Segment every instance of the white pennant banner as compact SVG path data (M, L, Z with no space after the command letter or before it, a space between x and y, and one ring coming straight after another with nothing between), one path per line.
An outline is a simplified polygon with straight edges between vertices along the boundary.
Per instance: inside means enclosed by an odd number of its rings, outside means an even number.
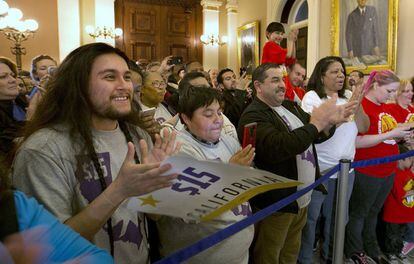
M161 163L164 164L168 163L172 165L172 169L165 174L177 173L179 175L171 187L158 190L148 194L137 197L130 198L127 205L128 209L147 213L171 216L181 218L187 221L195 222L212 220L224 212L230 210L240 204L247 201L256 195L271 190L298 186L300 182L291 180L266 171L247 167L211 161L200 161L187 156L172 156Z

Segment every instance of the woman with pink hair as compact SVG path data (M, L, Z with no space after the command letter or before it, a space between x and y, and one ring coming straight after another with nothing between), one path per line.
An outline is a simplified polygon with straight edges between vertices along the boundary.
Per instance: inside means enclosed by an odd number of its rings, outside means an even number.
M355 169L355 179L353 191L350 199L349 210L349 221L346 228L345 255L353 263L370 263L373 259L377 263L381 263L381 251L378 245L376 233L377 217L383 205L386 198L392 187L397 166L395 161L390 163L369 166ZM367 133L359 133L356 140L356 150L355 161L364 160L394 155L399 153L395 138L403 138L410 134L409 126L405 126L397 125L396 118L386 110L385 104L396 92L400 85L400 79L391 71L385 70L383 71L375 71L371 73L365 86L366 94L361 103L364 110L370 120L370 125Z

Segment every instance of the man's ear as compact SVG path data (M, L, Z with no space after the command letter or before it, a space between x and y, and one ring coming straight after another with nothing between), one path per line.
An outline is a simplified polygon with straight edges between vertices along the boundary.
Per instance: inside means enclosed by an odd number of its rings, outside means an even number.
M261 83L257 80L256 79L253 83L255 89L258 93L260 91L261 93Z
M179 114L182 120L187 127L188 127L188 125L191 121L191 120L188 116L183 113L181 113Z
M224 90L224 85L220 83L219 83L217 87L218 88L221 90Z

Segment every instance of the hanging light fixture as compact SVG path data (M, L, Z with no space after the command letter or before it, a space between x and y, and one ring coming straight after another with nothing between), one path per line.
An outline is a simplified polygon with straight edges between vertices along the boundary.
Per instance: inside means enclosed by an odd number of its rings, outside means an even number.
M205 35L204 34L200 36L200 41L205 45L220 46L224 45L228 42L228 38L227 36L223 36L221 37L218 35L213 34Z
M11 53L16 56L16 64L19 71L21 70L22 63L21 62L21 56L26 54L25 48L21 46L22 42L26 40L36 32L39 26L36 20L30 19L22 20L23 14L21 10L17 8L9 8L8 4L4 1L0 0L0 30L6 37L8 39L14 42L14 47L11 48Z
M99 28L101 27L96 27L96 28L90 25L89 25L85 27L86 34L87 32L91 37L96 38L102 37L106 39L107 38L112 38L114 39L119 37L122 36L123 32L124 31L120 28L114 28L103 26L105 27Z

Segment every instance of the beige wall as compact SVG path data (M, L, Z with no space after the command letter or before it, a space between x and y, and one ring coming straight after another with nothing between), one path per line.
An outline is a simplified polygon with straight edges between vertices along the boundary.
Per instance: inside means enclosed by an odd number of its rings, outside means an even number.
M411 16L414 9L414 0L400 0L399 17L399 22L398 38L397 61L397 72L400 77L405 78L410 78L414 76L414 54L413 50L414 42L414 34L412 33L413 21Z
M321 0L319 20L320 22L319 33L320 31L319 46L320 48L319 53L319 57L322 58L331 55L331 40L330 36L331 24L331 0ZM310 27L308 30L312 30Z
M397 56L397 74L403 78L409 78L414 76L414 53L412 49L414 41L414 35L409 28L412 26L412 20L410 17L414 8L414 0L399 0L399 22ZM265 29L267 25L267 20L270 21L273 19L265 16L274 16L271 14L267 14L266 11L274 9L274 7L268 5L279 3L279 1L259 0L254 1L248 0L239 0L239 26L255 20L259 20L261 29L261 49L266 41L265 34ZM319 58L327 56L331 54L331 39L330 35L331 25L331 0L320 0L319 25ZM225 61L225 56L220 52L220 62ZM225 63L220 63L220 67L225 66ZM220 20L220 28L223 26ZM310 32L313 28L309 28Z
M219 17L219 32L220 36L225 35L227 35L227 12L225 7L227 2L223 1L223 5L220 7L219 12L220 10ZM228 67L227 56L227 45L222 45L224 46L219 47L219 69L222 69Z
M10 7L15 7L20 9L23 13L23 19L33 18L39 23L39 28L35 35L23 43L22 46L26 48L26 55L22 55L22 65L24 70L30 70L30 63L32 58L40 54L47 54L59 61L58 19L57 12L57 0L43 0L39 1L29 0L13 0L11 1L7 1ZM13 46L13 41L7 40L4 34L0 33L0 56L7 56L14 60L15 60L15 56L11 54L10 47Z
M20 8L24 14L24 18L32 18L37 20L39 24L39 30L33 37L22 43L28 53L22 57L23 65L23 69L30 69L30 62L33 57L39 54L46 53L59 60L58 14L56 0L43 0L39 1L25 0L14 0L8 2L10 6ZM412 24L411 14L414 9L414 0L400 0L399 13L399 20L397 66L397 73L403 78L408 78L414 76L414 55L412 48L414 41L414 34L411 33L410 28ZM273 8L267 5L273 1L265 0L239 0L238 17L238 26L257 20L260 20L260 52L266 40L265 33L265 29L267 25L268 16L267 12ZM330 55L331 49L330 29L331 13L331 0L321 0L319 18L320 24L319 28L320 32L319 43L319 58ZM10 49L12 42L6 39L3 34L0 34L0 55L9 57L14 60L14 55L11 54ZM219 25L220 34L223 35L227 34L227 20L225 7L226 1L222 0L223 4L220 8ZM219 49L219 67L223 68L227 66L227 51L225 45ZM90 23L84 12L81 15L81 25ZM85 7L85 4L92 1L83 0L81 2L81 10L90 9ZM82 42L90 42L89 38L82 34Z
M266 16L267 8L266 0L258 0L254 1L250 0L238 0L239 6L239 21L238 25L241 26L247 23L252 22L258 20L260 21L260 53L266 41L265 30L267 26Z

